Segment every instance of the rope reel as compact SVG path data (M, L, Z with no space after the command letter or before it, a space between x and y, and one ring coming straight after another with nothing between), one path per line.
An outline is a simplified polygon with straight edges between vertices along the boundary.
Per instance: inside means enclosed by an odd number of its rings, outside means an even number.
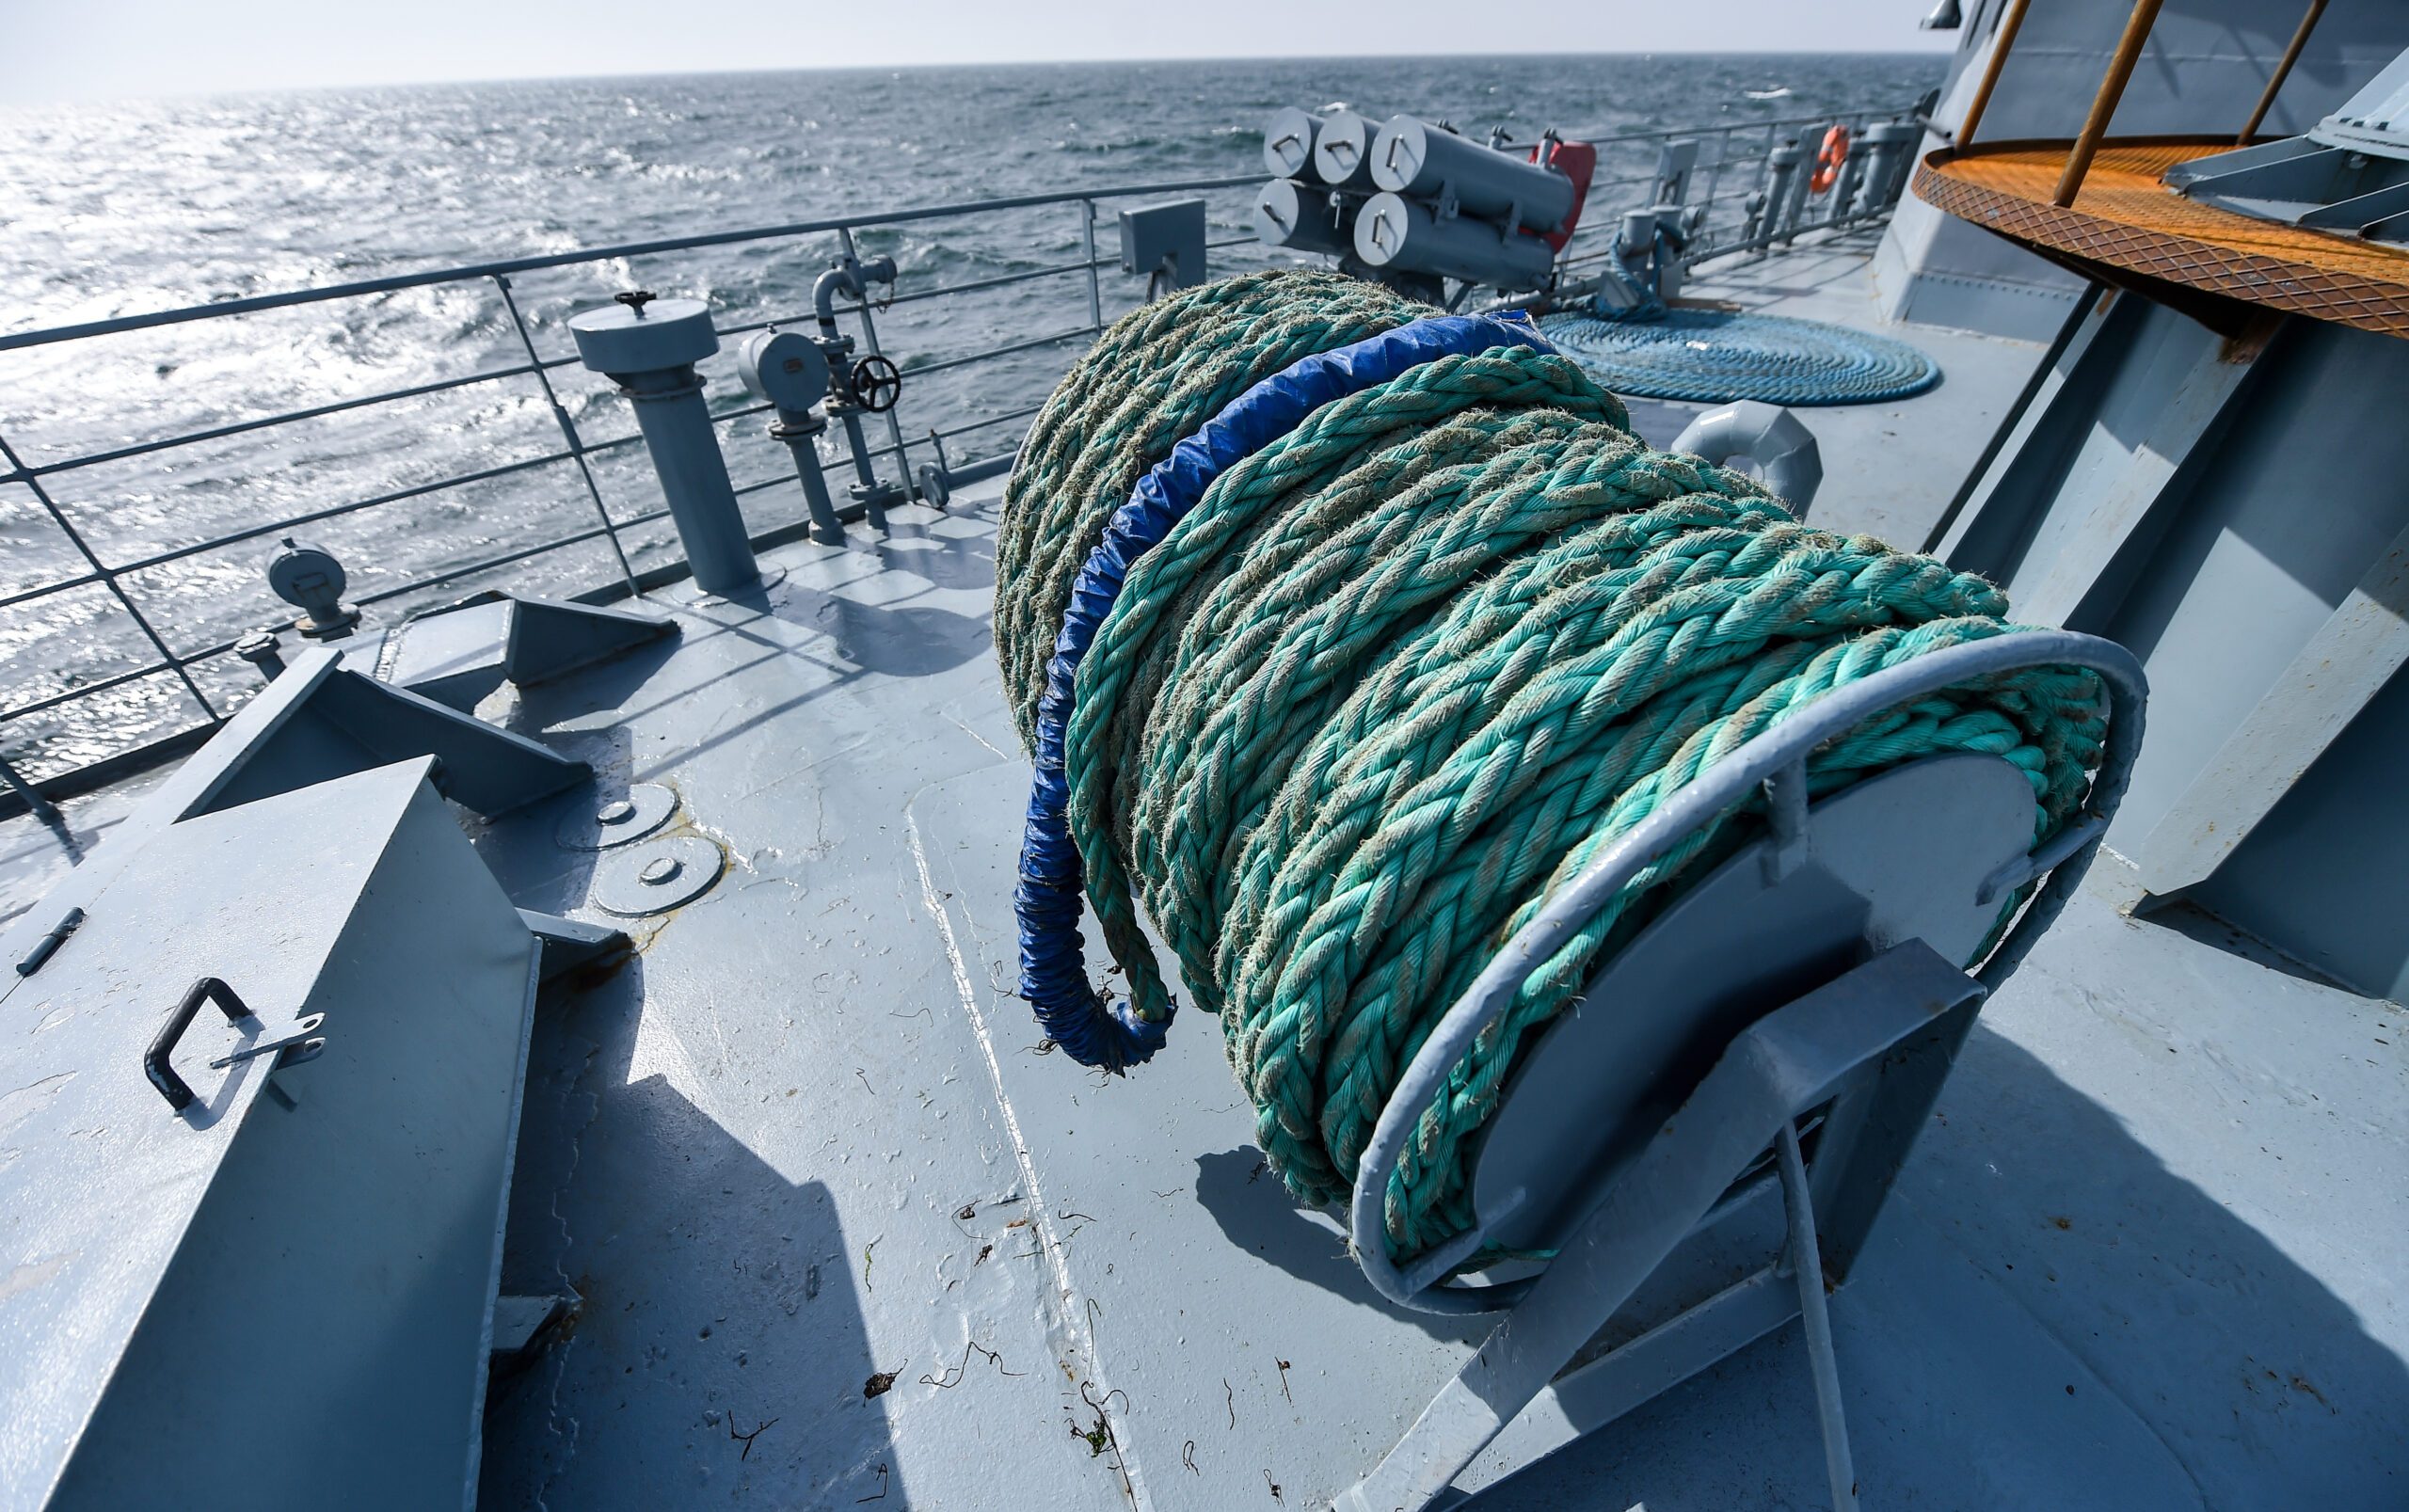
M1009 697L1038 770L1019 881L1024 995L1067 1054L1120 1071L1161 1046L1174 1006L1139 915L1176 957L1188 995L1220 1020L1226 1055L1257 1109L1257 1140L1296 1196L1321 1204L1344 1198L1408 1062L1498 950L1570 878L1750 739L1884 671L2012 631L1997 589L1931 560L1804 527L1747 476L1637 443L1621 405L1524 321L1437 314L1368 283L1285 269L1189 289L1123 318L1073 368L1038 416L1007 492L999 544L996 637ZM1399 1263L1439 1248L1472 1226L1472 1154L1523 1050L1652 916L1764 827L1762 799L1738 798L1635 875L1518 989L1430 1098L1381 1185L1382 1229ZM2002 757L2029 790L2033 839L2054 836L2079 809L2106 732L2098 677L2074 666L2023 666L1908 697L1817 745L1804 766L1812 795L1952 751ZM1127 996L1099 995L1079 951L1083 902L1127 980Z

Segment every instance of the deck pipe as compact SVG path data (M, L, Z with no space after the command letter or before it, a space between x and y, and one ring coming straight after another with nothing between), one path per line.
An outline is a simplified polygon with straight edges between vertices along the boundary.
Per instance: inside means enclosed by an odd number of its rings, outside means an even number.
M866 300L869 283L893 283L899 271L892 256L882 255L863 262L849 256L828 268L814 282L813 300L822 351L828 357L833 392L822 407L843 424L856 481L851 491L855 499L866 506L872 528L883 532L888 529L883 507L890 492L876 476L845 360L853 349L853 341L841 333L836 319L834 297L840 292L857 300Z
M1797 145L1799 161L1789 181L1788 193L1781 213L1781 240L1785 246L1791 245L1801 231L1809 228L1808 204L1814 194L1813 180L1817 171L1821 134L1811 129L1811 138L1802 138Z
M1465 215L1441 220L1428 204L1386 191L1368 199L1355 217L1353 249L1358 259L1373 269L1425 274L1492 285L1507 291L1542 287L1553 271L1555 252L1543 239Z
M1863 150L1867 160L1860 214L1872 215L1892 207L1903 191L1913 158L1912 148L1921 135L1920 129L1906 122L1880 122L1869 127L1863 138Z
M1305 252L1341 254L1352 249L1352 220L1363 200L1357 197L1284 178L1268 181L1259 192L1252 217L1257 237L1265 244Z
M1684 271L1681 259L1688 238L1682 229L1683 208L1672 202L1626 212L1611 249L1611 262L1618 267L1622 284L1648 299L1667 305L1679 297Z
M869 283L894 283L898 268L892 257L884 255L863 262L849 258L832 265L816 279L812 292L815 314L822 339L843 340L836 320L835 296L841 292L857 300L866 299Z
M726 595L758 584L758 572L744 521L718 442L694 364L719 351L708 307L696 298L658 298L647 291L616 295L613 304L581 313L568 323L583 365L611 378L632 407L695 582L708 592Z
M1540 234L1558 231L1571 212L1576 189L1565 174L1496 150L1407 115L1397 115L1381 127L1370 148L1370 172L1373 184L1380 190L1444 203L1450 196L1459 214Z
M1807 175L1800 171L1802 150L1796 138L1784 138L1770 150L1767 159L1767 176L1763 192L1765 202L1761 224L1754 228L1750 239L1772 238L1795 222L1799 196L1793 193L1794 186L1803 192Z

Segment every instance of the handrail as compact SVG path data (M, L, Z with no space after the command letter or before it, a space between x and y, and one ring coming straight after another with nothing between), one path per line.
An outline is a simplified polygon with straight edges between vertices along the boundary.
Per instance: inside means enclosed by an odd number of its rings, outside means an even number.
M1611 127L1591 131L1558 131L1559 136L1585 141L1601 148L1619 144L1756 131L1793 125L1821 124L1842 117L1906 114L1904 110L1888 103L1870 103L1838 107L1797 116L1726 121L1690 127L1651 129L1643 132L1626 132ZM1519 149L1535 143L1509 139L1506 146Z
M1260 182L1260 174L1126 184L825 218L765 227L618 245L390 276L349 283L221 301L23 332L0 334L0 352L193 321L388 293L453 282L757 240L781 239L1137 195L1233 187Z
M78 456L61 462L30 464L20 471L0 475L0 483L18 482L29 477L44 477L81 468L101 465L289 423L321 418L349 410L447 391L483 382L530 374L540 370L534 364L521 363L330 402L299 409L239 421Z

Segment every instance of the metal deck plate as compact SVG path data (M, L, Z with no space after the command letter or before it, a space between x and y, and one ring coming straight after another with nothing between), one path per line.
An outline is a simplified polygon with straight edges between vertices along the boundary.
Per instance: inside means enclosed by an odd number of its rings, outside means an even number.
M592 802L570 805L554 831L558 845L572 851L601 851L626 845L654 833L669 821L678 808L676 790L659 784L640 783L629 787L623 795L613 797L595 796Z
M1065 1247L1070 1283L1106 1317L1145 1320L1101 1336L1112 1385L1129 1396L1123 1439L1159 1507L1207 1509L1266 1503L1272 1483L1289 1506L1318 1506L1366 1472L1493 1325L1492 1317L1444 1318L1397 1310L1378 1299L1348 1256L1335 1218L1299 1211L1252 1146L1252 1109L1230 1074L1210 1024L1175 1028L1170 1049L1126 1078L1110 1081L1029 1049L1038 1035L1024 1005L1007 995L1016 951L1010 902L1016 827L1008 797L1025 790L1028 771L1016 765L960 778L915 800L912 819L973 981L1002 1046L1000 1083L1027 1135L1033 1168L1094 1222ZM1860 1445L1860 1457L1895 1475L1903 1455L1928 1454L1895 1438L1896 1391L1950 1397L1949 1410L1995 1420L2057 1446L2018 1472L2035 1504L2083 1504L2075 1488L2122 1487L2131 1506L2159 1506L2181 1477L2139 1423L2090 1402L2034 1402L2038 1419L1954 1372L1964 1340L1928 1337L1929 1276L1953 1274L1927 1257L1894 1278L1895 1215L1883 1225L1859 1274L1886 1277L1875 1308L1841 1308L1844 1385L1875 1374L1881 1395L1851 1411L1874 1419L1887 1454ZM1734 1506L1764 1494L1768 1473L1784 1493L1811 1499L1821 1459L1792 1328L1756 1348L1785 1357L1763 1386L1710 1407L1699 1427L1680 1420L1663 1430L1683 1440L1680 1472L1602 1495L1572 1490L1587 1478L1533 1471L1534 1506ZM1768 1439L1795 1440L1795 1456L1756 1456L1752 1489L1716 1500L1714 1442ZM1544 1397L1531 1424L1501 1440L1460 1484L1470 1489L1503 1479L1540 1441L1530 1431L1550 1419ZM2024 1325L1987 1341L2042 1371L2077 1369L2055 1342ZM1911 1479L1933 1488L1961 1485L1965 1466L1941 1454ZM1690 1272L1746 1251L1728 1235L1708 1234ZM1938 1305L1998 1318L1998 1301L1957 1296ZM1707 1383L1751 1361L1747 1353L1699 1378Z
M527 693L519 716L627 781L677 781L694 823L729 843L731 875L649 933L637 959L539 1027L505 1290L580 1289L589 1304L574 1333L498 1394L487 1426L486 1504L646 1508L710 1498L808 1507L1307 1507L1360 1476L1463 1357L1483 1322L1400 1315L1372 1299L1332 1222L1295 1211L1251 1147L1252 1109L1192 1013L1157 1062L1116 1081L1044 1054L1014 981L1010 882L1027 782L985 643L988 520L910 509L881 547L782 549L788 581L754 606L680 611L687 640L632 691L603 667ZM2283 1505L2305 1487L2335 1505L2369 1505L2403 1466L2403 1300L2385 1265L2408 1179L2409 1098L2372 1005L2117 915L2106 867L1985 1016L1833 1319L1868 1505ZM1794 1332L1780 1331L1485 1499L1498 1507L1708 1508L1813 1504L1820 1455ZM577 911L597 857L562 852L545 807L496 826L482 847L522 906ZM1544 1397L1466 1481L1486 1486L1552 1432Z

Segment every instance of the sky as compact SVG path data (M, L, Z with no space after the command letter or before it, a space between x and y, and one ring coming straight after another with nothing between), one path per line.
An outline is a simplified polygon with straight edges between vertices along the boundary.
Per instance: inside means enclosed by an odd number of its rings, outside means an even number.
M1585 0L1508 7L1508 22L1490 36L1469 35L1468 20L1490 12L1475 0L1357 0L1319 5L1289 0L717 0L691 8L636 0L0 0L0 35L8 39L0 103L449 81L810 68L1193 57L1279 57L1485 53L1945 51L1955 37L1915 29L1930 0Z

